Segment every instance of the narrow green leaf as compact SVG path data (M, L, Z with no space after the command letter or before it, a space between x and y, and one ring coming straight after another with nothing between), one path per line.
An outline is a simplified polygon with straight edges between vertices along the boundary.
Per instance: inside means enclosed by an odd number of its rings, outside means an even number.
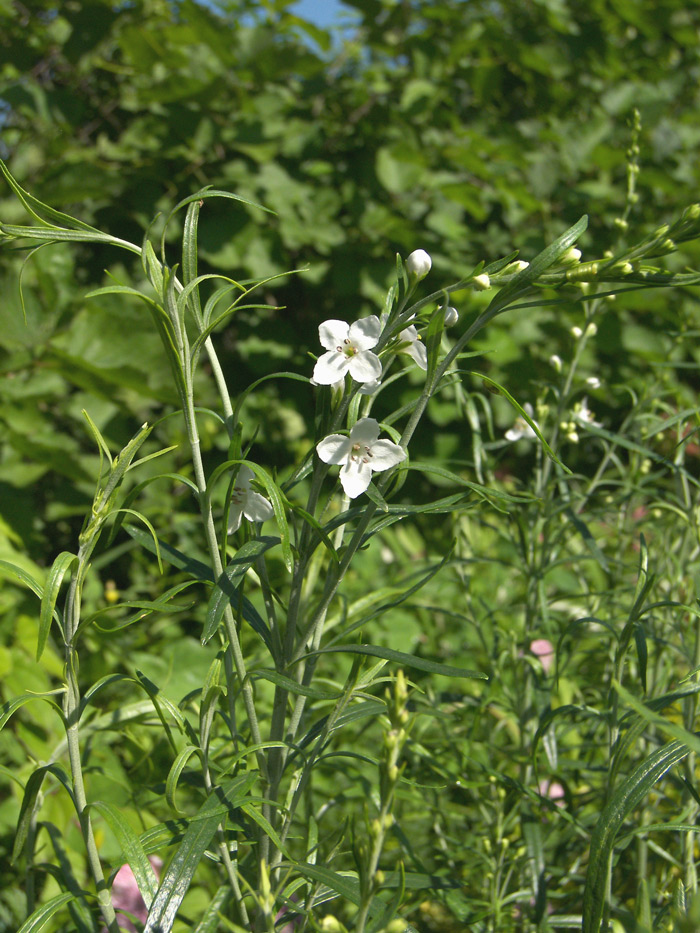
M286 859L291 857L278 835L269 822L256 808L254 804L250 803L243 803L241 808L263 831L272 841L278 850L283 854Z
M582 933L600 933L613 849L617 833L627 817L671 766L679 762L689 754L690 750L684 742L671 742L655 752L642 762L620 786L603 810L592 835L585 884L583 904Z
M178 815L183 815L183 811L178 808L175 799L175 793L180 776L189 759L194 753L198 752L198 748L193 745L187 745L177 756L171 767L166 780L165 789L165 794L166 800L173 811Z
M545 451L552 461L562 468L566 473L571 474L572 471L558 458L540 431L539 427L510 393L499 383L482 373L473 372L472 375L476 376L495 388L506 398L515 409L520 417L531 427L540 441Z
M102 434L97 427L87 411L84 408L81 413L86 420L99 450L105 455L110 466L112 465L112 456L108 446Z
M150 240L144 240L144 244L142 254L142 259L144 266L144 270L156 293L161 297L163 293L163 269L161 264L156 255Z
M379 658L389 661L393 661L411 668L417 669L444 676L488 680L488 675L484 673L450 666L426 659L418 658L409 654L380 646L368 645L336 645L321 648L304 656L305 657L326 653L351 653L365 655Z
M115 836L122 850L123 857L131 868L139 890L147 908L151 905L158 888L158 882L154 871L145 853L139 836L117 808L105 801L96 801L89 804L91 808L99 812Z
M15 862L23 850L29 830L39 803L39 795L45 779L49 773L55 776L67 791L75 807L75 802L71 783L68 777L61 767L55 764L50 764L39 767L31 774L24 787L24 792L19 813L11 857L11 862Z
M299 863L292 863L294 870L314 881L320 882L349 902L359 907L361 901L360 888L356 873L337 872L330 869L307 863Z
M42 202L21 187L2 160L0 160L0 173L4 176L10 187L27 211L31 215L44 224L56 223L95 233L99 232L95 228L80 220L58 211ZM49 222L42 215L51 218Z
M586 229L588 224L588 215L583 215L577 222L537 255L526 268L517 274L504 288L499 291L487 309L486 314L491 316L504 308L516 294L520 293L529 286L549 268L573 245Z
M172 565L186 572L198 580L214 583L214 574L210 567L202 562L188 556L157 538L150 535L135 526L125 525L124 530L142 546L157 556L161 557Z
M215 633L227 606L239 607L241 594L239 588L246 573L261 555L281 542L278 537L259 537L246 542L238 550L217 581L211 595L201 642L205 645ZM255 629L263 639L269 651L272 651L272 636L266 624L260 619L262 630Z
M115 513L116 517L111 529L107 543L108 545L112 543L117 533L123 524L123 516L130 513L127 511L135 500L139 497L142 491L155 481L163 479L168 479L186 486L192 491L196 499L198 496L198 491L196 485L188 478L180 474L174 473L162 473L148 478L139 483L130 490L123 500L121 509Z
M13 699L2 704L0 715L0 730L4 727L7 722L16 711L27 703L33 700L40 699L49 703L59 714L62 719L62 708L50 698L54 696L63 694L65 691L65 686L52 691L41 693L27 693Z
M36 658L37 662L41 657L48 637L51 622L54 617L54 611L60 588L65 575L77 561L77 556L69 552L61 552L54 562L47 576L47 581L42 598L40 614L38 640Z
M156 895L149 911L144 933L171 933L178 909L189 887L199 862L226 814L242 805L246 799L248 791L256 779L254 774L245 774L216 789L209 797L191 820L175 855L162 878Z
M229 901L232 895L231 889L229 885L222 885L217 891L196 927L192 931L192 933L220 933L220 916L226 909Z
M46 924L65 906L72 901L76 899L74 894L68 892L55 896L34 911L30 917L26 920L18 931L18 933L38 933L45 928Z
M44 587L36 581L34 577L25 570L17 565L4 559L0 559L0 574L7 574L17 579L28 587L39 599L43 598Z
M327 700L337 700L342 694L341 692L325 690L319 687L303 686L296 681L277 672L272 670L254 668L249 672L252 678L261 678L283 688L288 692L297 695L301 695L316 699Z
M618 681L614 680L613 687L623 700L630 707L647 722L651 724L669 738L675 739L685 745L688 750L700 755L700 736L686 729L681 725L668 720L640 701L622 686Z

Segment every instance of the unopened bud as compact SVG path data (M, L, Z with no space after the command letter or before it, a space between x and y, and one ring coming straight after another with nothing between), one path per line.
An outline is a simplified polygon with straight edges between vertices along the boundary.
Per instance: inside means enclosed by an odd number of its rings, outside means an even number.
M573 337L578 340L583 336L583 332L581 328L577 326L571 326L570 332Z
M475 276L473 280L473 284L477 290L488 290L491 286L490 279L487 273L482 273L482 274Z
M384 929L385 933L404 933L407 928L406 922L398 918L394 918Z
M320 927L323 933L342 933L343 928L339 921L333 915L326 915L321 921Z
M626 219L622 218L615 218L614 223L617 228L623 232L627 230L629 225Z
M459 314L456 308L449 306L444 310L444 323L445 327L452 327L458 322L459 318Z
M408 257L405 264L409 276L418 280L423 279L429 272L432 265L432 261L430 256L425 250L419 249L412 252Z
M570 264L579 263L582 254L580 250L574 247L570 247L560 256L559 262L563 264Z
M682 215L682 220L696 220L700 219L700 203L696 203L691 205L685 209Z
M562 360L557 354L553 354L549 360L550 364L557 372L561 372L562 368Z
M385 872L380 869L375 872L374 878L376 885L381 885L385 883L386 877Z
M598 330L597 326L594 322L590 322L586 328L586 332L588 336L595 336Z

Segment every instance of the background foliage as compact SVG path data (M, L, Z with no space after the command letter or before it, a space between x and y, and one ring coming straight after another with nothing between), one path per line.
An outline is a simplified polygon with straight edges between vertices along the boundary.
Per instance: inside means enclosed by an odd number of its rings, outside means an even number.
M0 2L1 155L20 182L36 196L118 236L139 242L151 217L207 183L273 207L276 217L208 201L201 220L202 273L214 268L243 280L297 268L306 270L265 287L266 309L235 319L218 338L224 364L242 388L271 368L308 372L320 321L378 312L397 251L429 250L439 284L518 248L526 260L586 211L591 223L580 246L612 247L677 215L699 190L700 10L683 2L460 0L346 0L353 24L336 35L293 16L288 2L169 3L165 0ZM601 733L572 714L544 770L565 786L567 818L557 818L539 794L530 756L534 734L553 708L603 709L609 698L600 670L618 673L615 637L569 626L579 617L602 617L619 635L634 603L642 530L660 587L648 626L648 659L634 658L631 676L638 694L660 695L697 665L692 616L672 604L691 605L697 562L695 501L662 457L696 475L697 290L631 293L605 305L581 360L581 374L600 378L604 388L589 393L597 418L638 445L612 447L612 504L599 489L600 447L566 444L563 452L604 560L593 559L575 525L557 533L561 509L543 517L524 509L496 523L490 513L448 529L423 523L393 532L380 582L396 585L410 566L445 552L445 537L459 540L449 583L434 592L395 612L372 638L496 675L488 690L424 684L426 717L414 734L408 774L422 790L405 789L401 845L420 838L412 853L415 869L460 879L459 890L416 893L411 915L420 930L546 928L547 917L580 913L580 881L605 782L598 772ZM170 375L147 316L116 296L88 302L83 296L111 275L125 282L140 271L107 249L57 247L39 252L24 271L27 327L15 285L20 258L0 256L0 555L40 574L60 550L71 548L92 493L97 459L80 412L85 408L117 450L141 423L173 409ZM512 489L527 487L536 464L532 446L503 446L503 432L513 419L506 404L485 394L481 379L465 377L465 392L439 400L428 412L436 430L417 437L420 454ZM198 645L202 612L197 608L113 635L93 629L85 678L139 667L177 702L201 682L211 658ZM497 320L479 339L475 368L506 386L521 401L531 401L556 379L549 356L572 357L570 326L583 323L579 306L567 313L542 308ZM135 726L126 746L102 742L91 786L147 825L164 817L155 802L167 752ZM48 651L35 663L36 605L8 581L2 592L1 699L54 686L62 671L58 654ZM281 467L308 443L308 389L290 383L258 393L247 406L267 461ZM99 563L86 602L93 612L108 605L110 589L153 599L163 588L150 555L120 538ZM197 554L196 520L185 491L155 484L141 506L172 544ZM10 770L50 757L54 739L48 713L37 706L30 720L17 716L0 749ZM669 859L687 867L693 843L659 861L643 846L626 849L659 911L671 898ZM0 882L0 929L14 930L23 905L14 868ZM526 649L537 636L550 638L561 652L559 677L547 676ZM641 113L636 198L628 199L632 107ZM360 777L338 791L331 771L327 793L351 812L364 792ZM18 797L11 791L0 807L1 843L11 849ZM692 792L678 785L675 798L657 800L658 811L693 816ZM220 462L227 446L212 418L206 437L209 466ZM353 581L356 596L378 586L376 561L366 562ZM69 806L55 797L48 816L70 836ZM178 419L160 425L159 446L183 443ZM698 265L698 246L690 243L669 266ZM632 882L618 892L621 909L633 910L638 891ZM0 199L3 220L24 222L18 205ZM478 845L453 827L484 827ZM104 842L116 860L119 850L107 833ZM638 822L661 822L645 810ZM412 389L395 388L398 404ZM184 469L176 449L171 468ZM210 391L203 373L199 397Z

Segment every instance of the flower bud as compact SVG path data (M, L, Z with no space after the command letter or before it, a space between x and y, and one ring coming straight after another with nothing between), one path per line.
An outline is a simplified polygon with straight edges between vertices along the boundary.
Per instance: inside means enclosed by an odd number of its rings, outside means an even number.
M418 281L424 278L429 272L432 265L432 261L430 256L425 250L419 249L412 252L408 257L405 264L408 275Z
M581 338L583 334L583 332L581 328L577 326L573 326L570 330L571 335L577 340Z
M592 389L597 389L601 387L601 382L599 378L595 376L591 376L585 380L587 385Z
M683 220L696 220L700 219L700 204L694 203L684 210L682 217Z
M489 277L486 273L482 273L482 274L475 276L473 280L473 284L477 290L488 290L491 286Z
M550 365L558 372L561 372L562 368L562 360L557 354L553 354L549 360Z
M597 326L594 322L590 322L587 326L586 331L587 335L592 337L596 335L598 330Z
M574 264L579 262L582 254L580 250L574 247L570 247L559 257L559 262L563 264Z
M406 922L398 918L394 918L385 928L385 933L404 933L407 928Z
M343 928L339 921L332 915L326 915L322 920L320 925L321 929L325 933L341 933Z
M456 308L449 306L444 309L444 327L452 327L458 322L459 318L459 314Z

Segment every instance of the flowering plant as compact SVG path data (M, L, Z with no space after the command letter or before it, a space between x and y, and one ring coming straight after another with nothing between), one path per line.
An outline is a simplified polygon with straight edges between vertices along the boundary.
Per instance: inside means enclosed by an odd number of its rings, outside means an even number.
M41 599L36 628L37 658L49 650L63 655L56 689L11 700L2 722L36 698L45 702L63 732L23 785L15 851L27 859L27 930L37 930L69 905L78 929L119 931L119 908L145 923L144 933L168 933L199 909L198 931L226 928L274 933L276 925L301 931L344 928L329 909L350 914L355 932L413 930L399 915L405 888L428 883L402 830L391 843L406 850L408 869L386 853L405 762L421 745L410 746L410 731L421 716L435 716L402 669L470 681L475 705L488 673L360 639L360 629L409 600L443 568L447 557L413 577L348 598L352 567L373 547L380 560L395 524L413 515L457 518L492 502L517 512L530 498L477 481L462 460L454 470L409 455L425 426L424 415L437 395L449 389L472 414L460 379L471 341L498 315L536 300L544 287L569 304L591 280L610 288L699 283L700 274L670 274L649 263L660 238L644 240L624 256L582 264L575 243L586 228L585 216L525 265L511 255L477 267L458 282L413 300L433 263L421 248L400 260L381 312L350 323L331 319L318 328L323 352L309 372L274 374L303 384L316 408L297 451L272 472L259 464L258 425L242 411L261 379L233 398L217 350L217 333L232 316L259 307L250 295L258 285L197 272L199 212L209 199L232 196L205 188L182 200L167 220L183 211L181 262L170 264L164 231L160 242L128 243L47 206L24 191L0 162L3 176L37 225L0 224L5 243L80 242L138 254L149 284L143 291L112 283L91 293L91 299L138 297L151 312L174 378L177 405L154 425L142 424L116 455L93 419L87 422L101 459L98 481L73 550L59 553L43 581L9 560L2 567ZM190 613L184 627L199 629L188 663L201 651L207 665L203 678L174 699L140 669L139 662L89 684L90 652L150 616L166 619L173 611ZM158 729L163 742L147 745L158 818L138 826L105 796L99 756L112 748L112 728L127 736L138 726ZM87 613L83 605L96 569L134 546L172 569L171 586L158 585L152 599L124 600ZM190 495L198 510L183 550L171 544L170 514L149 517L139 511L140 495L157 478ZM562 386L553 386L554 426L544 437L546 406L538 404L538 425L518 421L505 438L533 436L548 458L539 473L540 494L555 464L561 489L566 468L557 455L558 434L571 397L571 373ZM189 463L129 484L171 447L137 456L172 414L181 418ZM59 832L41 818L44 799L65 794L84 848L80 884L61 849ZM334 785L356 766L362 806L346 818L338 835L323 830L327 810L351 805ZM410 378L421 377L414 399L393 411L384 409L385 385L404 372L408 353ZM38 904L36 879L45 872L44 831L57 852L50 873L60 892ZM359 722L372 724L380 740L366 751L343 745L344 730ZM195 374L203 354L216 392L218 411L200 407ZM662 238L680 241L700 235L700 207L690 209ZM428 485L414 485L415 502L402 489L411 471L434 476L446 494L431 500ZM452 293L474 296L474 308L461 319L449 303ZM205 879L209 902L185 901L196 873ZM479 373L485 384L533 417L488 376ZM203 427L213 421L218 440L205 451ZM584 399L576 413L578 423L596 425ZM578 355L593 332L589 320L576 339ZM106 613L122 613L113 628L101 628ZM159 850L164 864L159 878L149 857ZM114 837L106 851L96 821ZM342 497L328 474L339 465Z

